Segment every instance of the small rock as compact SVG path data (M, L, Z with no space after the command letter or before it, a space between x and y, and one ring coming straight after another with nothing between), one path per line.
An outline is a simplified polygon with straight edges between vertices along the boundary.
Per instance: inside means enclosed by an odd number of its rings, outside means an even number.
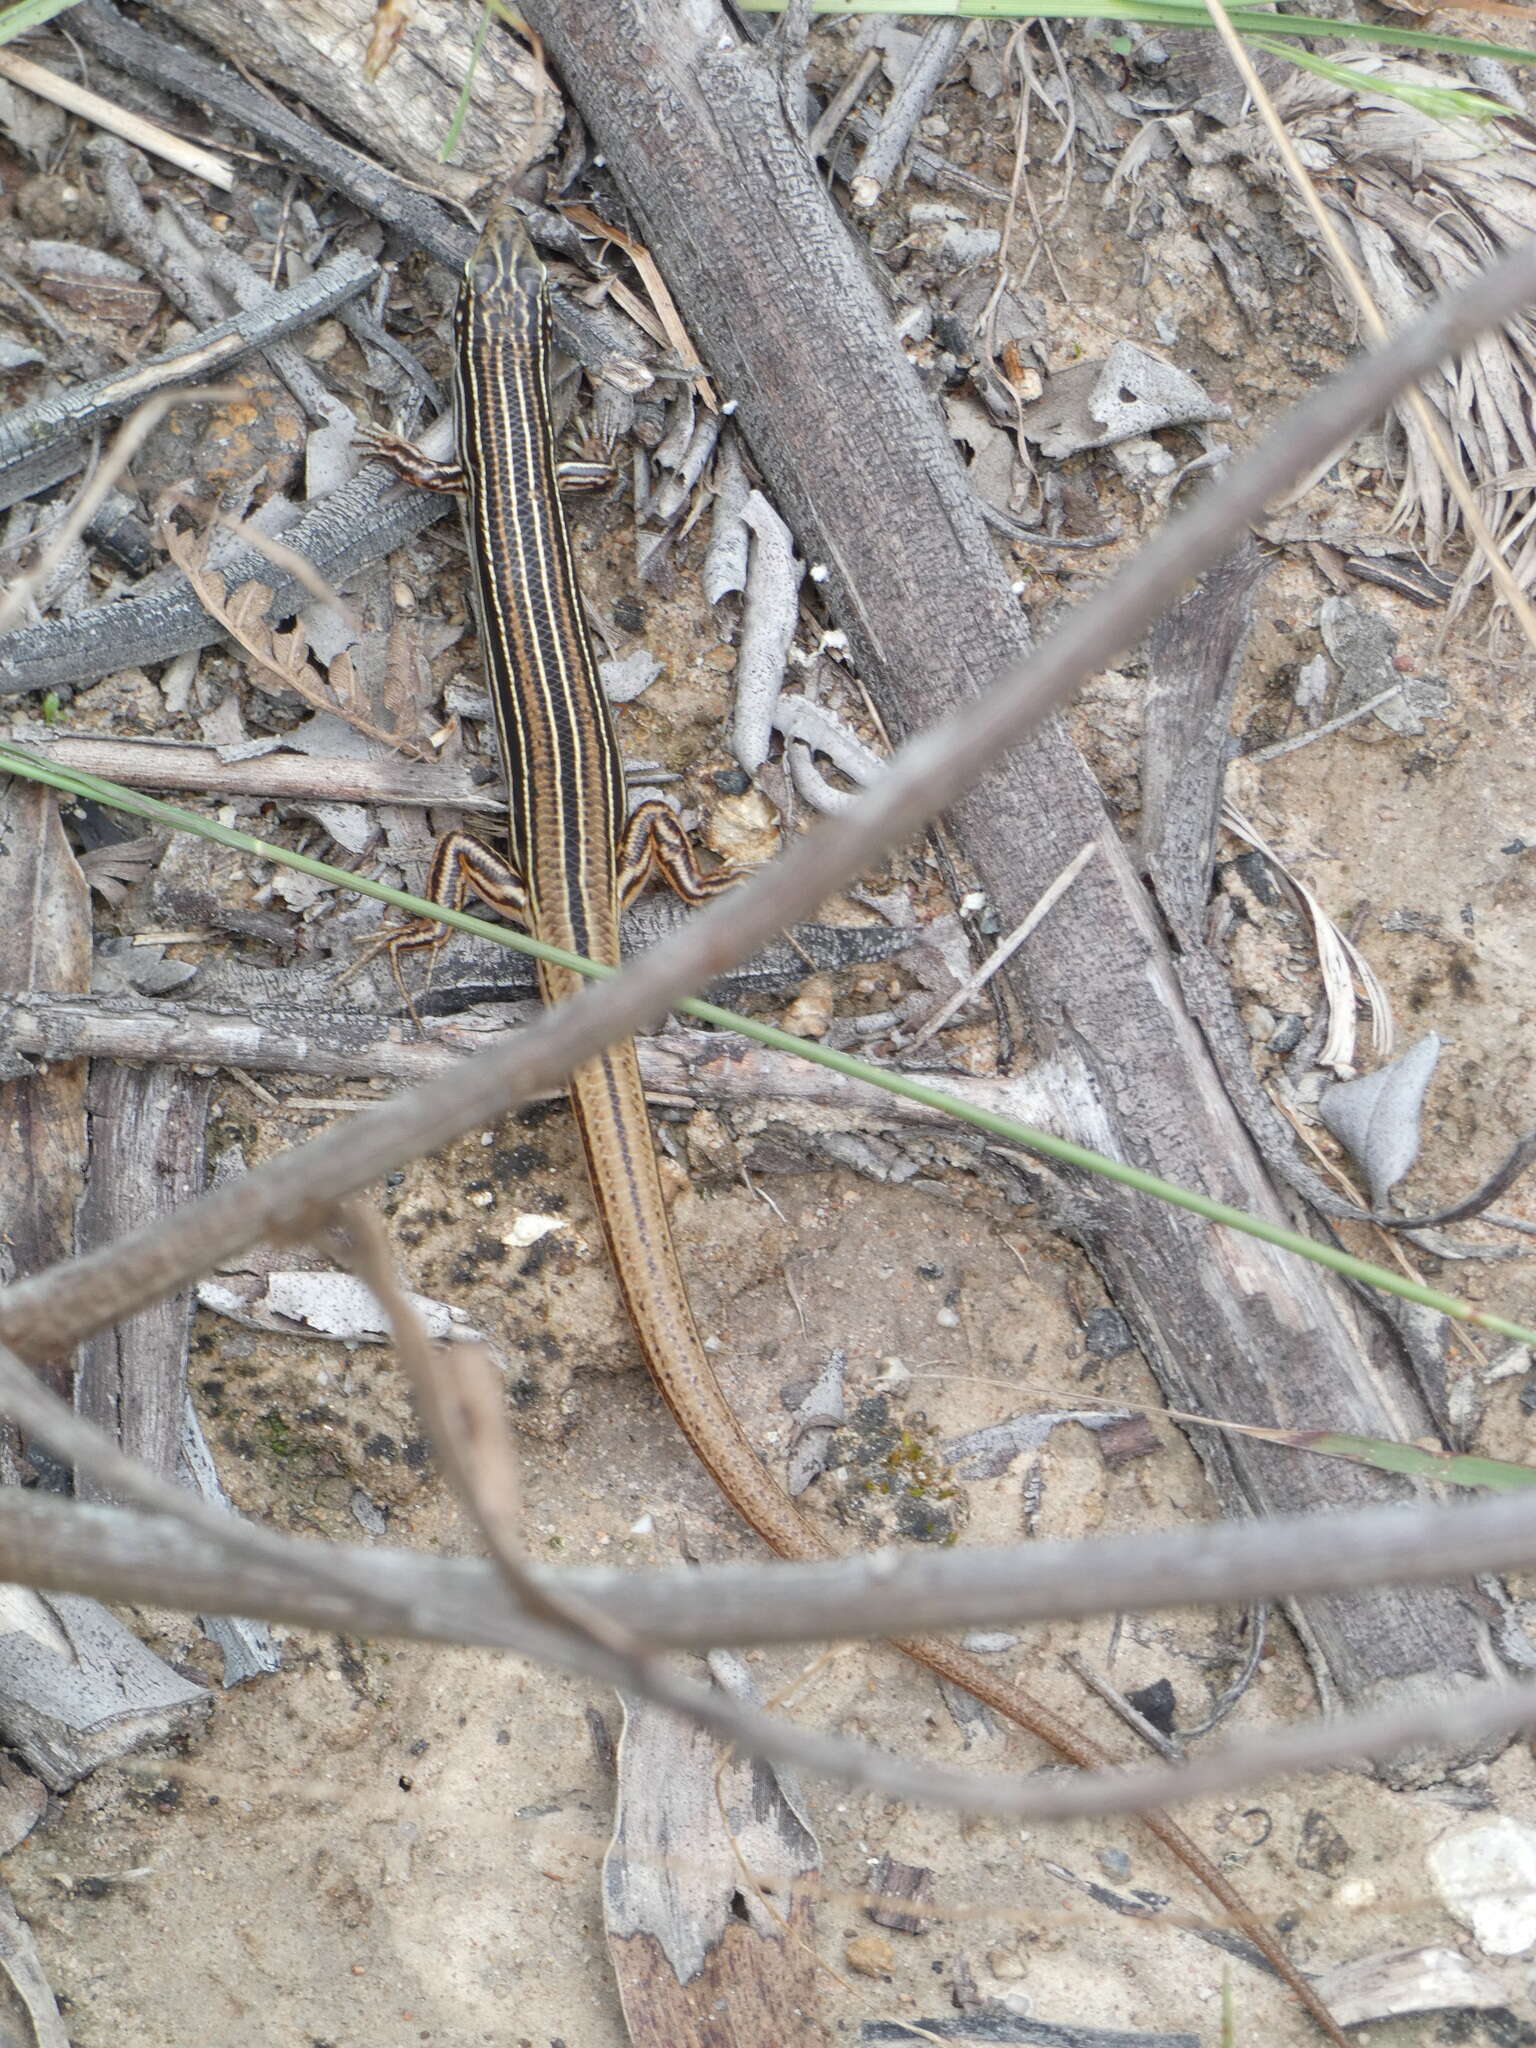
M738 797L727 797L712 807L704 831L704 840L709 849L734 865L748 867L760 865L775 855L779 849L779 830L777 813L764 795L755 788Z
M1089 1312L1082 1325L1085 1348L1091 1356L1100 1359L1108 1359L1123 1355L1134 1347L1135 1340L1126 1319L1113 1307L1101 1306Z
M950 271L959 272L996 257L1001 245L1000 230L952 225L944 233L938 253L939 262Z
M1161 1735L1170 1736L1174 1726L1176 1710L1175 1694L1170 1682L1165 1676L1148 1685L1131 1691L1127 1696L1130 1703Z
M1133 437L1117 444L1112 451L1114 461L1127 481L1134 484L1143 484L1169 475L1175 467L1175 456L1151 437Z
M890 1943L882 1936L866 1932L851 1937L845 1942L844 1959L848 1968L858 1974L874 1978L888 1977L894 1966L894 1952Z
M783 1029L798 1036L816 1040L825 1036L834 1015L835 993L830 976L812 975L802 986L795 999L784 1012Z
M976 1655L990 1655L1003 1654L1017 1647L1020 1639L1016 1633L1004 1630L974 1630L962 1636L962 1646L969 1652Z
M1304 1818L1301 1845L1297 1854L1297 1861L1302 1867L1331 1877L1339 1874L1352 1858L1352 1852L1348 1843L1324 1813L1316 1809L1310 1809Z
M1426 1858L1429 1875L1449 1913L1468 1930L1481 1950L1490 1955L1521 1955L1536 1944L1536 1828L1506 1817L1453 1831L1432 1846Z

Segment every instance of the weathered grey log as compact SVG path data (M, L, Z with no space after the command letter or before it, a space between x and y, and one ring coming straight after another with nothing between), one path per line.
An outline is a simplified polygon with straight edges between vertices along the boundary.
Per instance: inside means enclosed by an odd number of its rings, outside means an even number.
M692 0L533 0L525 9L624 191L806 557L827 565L827 598L888 721L903 735L967 699L1021 653L1025 624L944 425L892 334L884 299L781 109L778 83L763 52L742 42L723 9ZM1057 727L1008 760L951 815L1006 927L1090 841L1100 853L1034 937L1018 981L1043 1053L1062 1076L1062 1119L1089 1142L1220 1199L1283 1221L1281 1205L1186 1012L1157 923L1083 760ZM1413 1437L1429 1424L1419 1392L1372 1367L1347 1302L1315 1272L1247 1239L1240 1243L1179 1212L1103 1186L1072 1188L1074 1221L1174 1404L1243 1421ZM1467 1685L1479 1667L1478 1622L1458 1594L1428 1591L1310 1599L1293 1607L1325 1692L1349 1701ZM1334 1461L1302 1460L1256 1444L1200 1444L1223 1505L1272 1512L1389 1498L1396 1483Z
M87 1097L91 1141L86 1190L78 1224L78 1249L85 1251L107 1243L151 1214L163 1214L203 1190L204 1141L210 1081L180 1067L103 1062L92 1070ZM74 1406L158 1475L172 1480L179 1468L186 1381L185 1362L193 1303L189 1290L168 1297L86 1340L78 1355ZM87 1473L76 1477L76 1492L83 1499L112 1499Z
M0 783L0 990L35 987L68 995L88 990L91 970L89 888L69 846L53 792L9 778ZM73 1250L75 1214L83 1191L86 1148L85 1065L72 1060L43 1073L14 1078L0 1087L0 1276L7 1280L44 1269ZM49 1374L57 1390L67 1394L67 1376L57 1371Z

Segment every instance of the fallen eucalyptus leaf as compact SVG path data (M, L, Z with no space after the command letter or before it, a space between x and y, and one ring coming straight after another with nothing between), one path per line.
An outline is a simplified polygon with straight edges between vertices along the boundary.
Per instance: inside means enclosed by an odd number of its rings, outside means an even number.
M1443 1044L1437 1033L1429 1033L1401 1056L1367 1076L1330 1086L1322 1096L1318 1110L1325 1126L1365 1172L1372 1207L1382 1207L1388 1192L1415 1162L1420 1146L1420 1111Z

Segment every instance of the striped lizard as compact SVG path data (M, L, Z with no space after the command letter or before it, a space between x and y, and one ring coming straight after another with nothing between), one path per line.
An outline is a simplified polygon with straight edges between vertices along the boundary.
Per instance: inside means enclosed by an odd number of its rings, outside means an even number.
M397 438L365 429L364 443L415 484L461 498L483 651L508 796L510 861L463 832L448 834L435 851L429 888L433 900L460 906L471 892L539 939L602 963L619 964L621 911L652 880L662 880L696 903L734 883L734 873L702 874L675 814L654 798L627 812L621 751L586 626L560 494L548 386L549 325L546 272L514 210L497 207L467 263L455 311L456 460L438 463ZM779 1556L801 1560L829 1555L828 1547L756 1455L720 1389L697 1330L673 1242L634 1046L625 1041L575 1071L569 1091L614 1272L646 1361L687 1442L737 1512ZM924 1637L896 1645L920 1664L966 1690L1079 1766L1102 1767L1111 1759L1064 1715L955 1645ZM1293 1992L1335 2048L1348 2046L1320 1998L1211 1859L1165 1813L1147 1814L1146 1825L1207 1890ZM542 999L558 1004L581 985L575 970L540 961ZM429 947L442 939L442 927L417 924L393 935L393 948Z

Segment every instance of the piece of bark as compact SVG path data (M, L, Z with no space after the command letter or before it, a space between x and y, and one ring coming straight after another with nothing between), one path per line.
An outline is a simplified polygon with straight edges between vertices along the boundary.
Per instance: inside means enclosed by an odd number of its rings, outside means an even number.
M69 2037L47 1980L30 1928L17 1911L8 1891L0 1887L0 1969L5 1981L0 1996L0 2043L5 2048L70 2048Z
M816 1842L781 1774L762 1762L725 1764L715 1737L637 1698L626 1697L619 1752L615 1830L602 1868L607 1943L632 2041L676 2048L778 2048L785 2042L812 2044L827 2038L815 2014L817 1985L811 1906L794 1883L820 1867ZM736 1696L754 1697L741 1661L715 1652L710 1669ZM771 1915L751 1887L747 1872L771 1889Z
M90 1156L78 1232L79 1252L105 1245L149 1216L165 1214L203 1189L204 1139L211 1081L182 1068L103 1062L94 1067L89 1084ZM192 1298L187 1291L171 1296L85 1341L79 1352L75 1388L75 1408L115 1438L120 1448L163 1478L174 1478L179 1469ZM81 1499L113 1499L88 1473L77 1474L76 1491Z
M202 1613L198 1615L199 1626L220 1651L223 1659L222 1683L227 1688L282 1668L281 1651L268 1623L242 1616ZM235 1514L234 1506L221 1481L189 1392L183 1399L180 1478L207 1501Z
M5 1589L0 1611L0 1736L52 1791L62 1791L93 1770L148 1741L165 1739L184 1723L186 1712L208 1698L204 1689L174 1672L93 1599L67 1593L43 1594L15 1585Z
M1203 931L1228 749L1230 712L1242 654L1250 631L1255 595L1268 563L1256 544L1247 537L1166 613L1147 641L1148 682L1143 717L1139 838L1142 864L1180 942Z
M901 1899L913 1902L927 1902L932 1898L933 1871L926 1866L908 1865L885 1854L871 1874L870 1887L885 1900ZM925 1933L932 1923L929 1918L905 1910L893 1904L880 1903L867 1908L871 1921L895 1931L915 1935Z
M694 0L530 0L525 11L629 200L643 231L806 559L827 564L826 597L889 724L903 735L967 701L1027 648L1019 607L942 420L892 333L887 307L782 110L778 81L763 53L741 41L723 9ZM953 808L949 818L1006 929L1089 842L1099 853L1031 941L1017 979L1046 1071L1059 1082L1058 1126L1169 1178L1279 1223L1285 1215L1184 1006L1156 918L1082 759L1054 723ZM1174 1405L1246 1420L1415 1437L1430 1421L1418 1391L1368 1363L1350 1307L1320 1275L1271 1249L1105 1183L1072 1184L1073 1222ZM1311 1599L1293 1607L1327 1698L1349 1703L1464 1689L1480 1672L1479 1625L1468 1602L1448 1589ZM1395 1481L1226 1439L1198 1445L1224 1507L1259 1512L1341 1506L1396 1494Z
M28 1836L46 1812L48 1795L43 1783L14 1758L0 1753L0 1856L6 1855Z
M1270 1173L1323 1215L1358 1217L1364 1212L1336 1195L1302 1153L1291 1128L1260 1084L1254 1069L1251 1041L1239 1018L1228 974L1206 943L1207 907L1224 786L1232 700L1252 620L1253 598L1265 563L1251 540L1224 559L1169 611L1148 642L1149 683L1142 744L1142 813L1139 836L1142 869L1175 942L1173 962L1183 1000L1201 1030L1224 1087ZM1444 1422L1438 1394L1418 1372L1419 1390L1437 1428ZM1379 1313L1391 1314L1379 1297Z
M1342 2025L1359 2025L1414 2013L1496 2009L1507 2004L1508 1992L1498 1979L1453 1948L1428 1947L1380 1952L1356 1958L1320 1974L1316 1982Z
M70 996L90 989L91 927L88 887L66 839L53 792L9 778L0 784L0 991L35 988ZM0 1085L0 1275L6 1282L48 1266L72 1252L77 1208L82 1194L86 1146L85 1065L77 1059ZM43 1370L57 1392L69 1394L68 1365L61 1361Z
M299 8L287 0L247 0L212 17L203 0L156 0L156 9L201 39L213 38L222 56L272 81L431 190L466 203L494 176L542 155L564 120L558 93L547 86L540 95L537 69L524 47L498 25L476 49L474 16L447 0L422 0L399 16L405 28L387 63L370 79L364 63L380 12L371 0L308 0ZM459 94L467 83L468 93L453 166L439 162L434 145L452 126Z

